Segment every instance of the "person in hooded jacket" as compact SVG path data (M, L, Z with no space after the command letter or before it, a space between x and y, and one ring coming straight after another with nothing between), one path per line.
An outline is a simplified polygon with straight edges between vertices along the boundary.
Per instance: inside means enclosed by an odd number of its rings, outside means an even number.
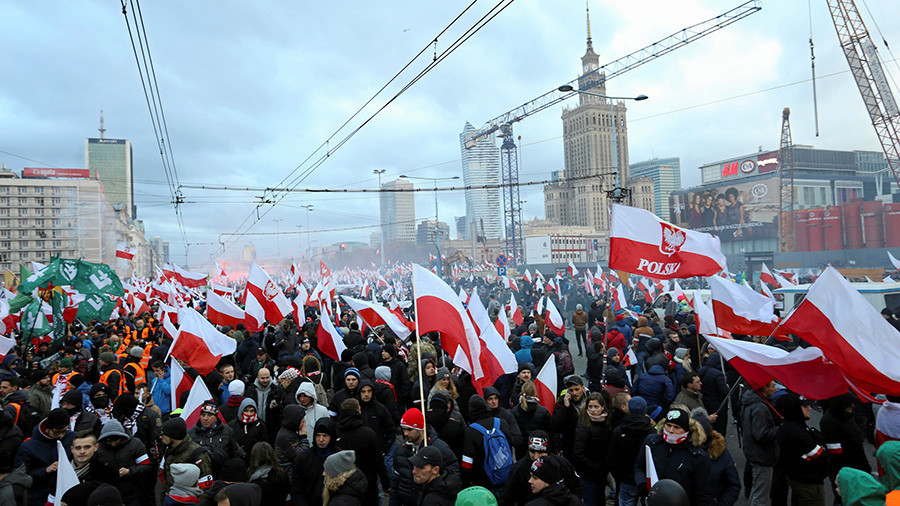
M739 498L741 490L741 482L732 456L726 445L726 441L723 435L715 431L708 418L704 409L700 408L691 412L693 419L699 423L707 437L702 447L710 457L710 493L716 506L734 506Z
M15 424L12 416L8 413L0 410L0 463L5 462L3 459L8 457L10 467L16 455L18 449L24 439L24 435L20 428Z
M343 450L329 456L324 462L324 480L323 503L332 506L359 506L367 503L367 498L369 482L366 476L356 465L357 460L354 450Z
M274 448L279 459L279 463L286 472L290 473L292 469L291 467L296 456L304 449L309 447L310 443L308 439L308 429L304 417L304 408L296 404L288 404L284 409L282 420L282 424L278 431L275 441Z
M663 370L667 373L670 371L672 363L665 353L663 349L661 341L655 337L651 337L647 343L647 351L648 355L644 363L645 368L648 372L655 365L660 365Z
M709 456L702 448L706 436L698 422L692 420L687 412L678 408L668 410L664 423L657 434L652 434L645 439L644 445L649 447L657 473L658 479L672 479L684 488L692 506L709 506L713 504L709 486L710 464ZM640 452L635 461L635 482L640 490L647 491L647 470L644 452Z
M28 501L28 506L44 506L47 496L55 490L58 462L57 440L61 442L66 452L67 458L71 459L71 444L75 434L69 428L70 419L67 410L60 408L51 410L49 415L34 428L30 438L19 445L13 467L25 466L25 470L31 477L33 481L29 490Z
M325 460L331 455L341 450L336 444L336 436L333 419L326 417L316 422L311 446L300 451L293 463L291 479L291 498L293 506L321 506L324 483L323 473Z
M147 449L153 448L159 437L161 425L161 418L154 410L148 409L133 395L123 395L118 397L114 403L111 415L114 420L118 420L123 426L127 432L130 432L144 444Z
M268 441L268 430L265 423L258 418L258 411L254 399L244 398L239 407L239 414L227 424L232 430L235 443L243 451L243 455L249 456L252 448L257 442Z
M200 409L200 416L195 426L187 431L192 440L207 452L210 457L213 476L217 475L225 461L234 456L244 457L243 452L238 446L235 441L233 429L224 423L219 417L216 403L210 400L203 403Z
M401 403L397 393L397 389L391 381L392 372L388 366L382 365L375 369L376 380L374 384L375 394L375 398L385 406L389 412L393 420L395 425L399 424L401 412L400 413L401 406L407 406L408 400Z
M641 397L632 397L628 404L628 412L620 424L613 429L608 447L607 456L610 471L616 482L618 502L618 506L634 506L637 502L639 495L639 491L635 481L634 464L644 448L643 444L647 437L654 433L653 423L647 415L647 402Z
M417 504L420 488L414 483L412 465L410 459L413 455L425 447L426 432L428 440L427 446L439 449L442 455L442 463L445 469L458 475L460 471L457 457L445 441L438 437L434 428L429 425L426 430L424 415L416 408L410 408L403 416L401 420L401 426L404 436L404 442L394 447L393 467L390 479L391 483L390 506L412 506Z
M357 465L368 481L368 486L362 504L374 506L378 503L378 487L377 483L380 479L383 490L387 493L390 487L384 465L383 448L382 441L375 432L364 423L361 412L360 403L357 399L347 399L340 405L340 411L336 427L338 436L337 445L344 450L351 450L355 452Z
M263 492L259 485L251 483L234 483L226 486L220 490L214 499L214 504L222 504L227 498L229 506L260 506L262 503Z
M0 453L0 505L7 506L27 506L27 501L28 489L31 487L33 480L28 474L22 466L14 469L13 464L15 453Z
M350 367L344 371L343 382L344 387L339 389L335 385L335 392L328 407L329 415L333 417L337 416L343 401L351 398L359 400L359 382L361 378L361 374L358 369L354 367Z
M234 379L228 383L225 388L227 392L227 398L224 403L219 406L219 411L227 424L237 418L240 413L239 407L244 399L245 386L242 380Z
M391 371L391 375L388 381L395 386L397 399L398 403L405 405L409 402L411 383L408 371L407 366L398 355L395 346L391 344L386 344L382 347L381 356L381 365L389 367Z
M879 467L882 471L881 482L885 487L887 492L896 496L900 490L900 441L888 441L881 445L876 452L876 457Z
M713 349L708 355L703 365L697 372L702 383L701 391L704 407L709 414L715 413L719 415L712 424L713 428L724 437L727 433L728 423L728 404L724 403L729 393L729 389L723 369L723 357Z
M374 390L374 385L372 381L365 379L360 382L359 391L361 395L359 401L362 418L365 424L375 432L382 444L382 453L386 453L390 451L397 435L395 428L392 422L392 418L385 406L375 399Z
M364 351L354 354L352 359L354 366L360 374L359 379L368 379L371 381L375 381L374 369L371 367L368 353Z
M874 477L870 473L866 473L852 468L844 468L838 474L837 483L842 503L846 506L884 506L886 502L887 489Z
M99 446L96 457L100 461L118 470L118 481L114 484L121 492L124 505L135 505L141 502L141 491L152 485L152 481L155 469L144 445L139 439L135 438L116 420L111 420L104 425L99 440Z
M853 415L854 404L857 400L853 394L848 393L827 400L825 413L820 421L820 428L830 460L830 482L833 486L839 470L845 467L849 467L869 473L871 469L864 447L866 438L864 429L859 425Z
M472 422L466 429L462 453L461 475L464 486L479 485L494 491L502 490L503 483L495 484L490 480L484 467L485 459L484 437L481 432L472 426L476 423L489 432L495 425L494 419L499 420L499 429L509 442L510 429L506 421L494 417L484 398L474 393L469 399L468 404L469 417ZM513 455L508 455L508 459L513 459Z
M551 414L545 407L541 405L537 396L536 389L532 381L529 381L522 387L520 395L515 406L512 411L521 432L525 434L529 434L535 431L549 431L551 423ZM526 445L523 440L523 443L515 447L517 457L526 454Z
M514 354L518 364L533 363L533 358L531 352L534 345L534 339L529 335L524 335L519 338L520 348Z
M777 406L784 418L777 435L780 452L778 463L779 469L783 471L791 491L792 503L799 506L825 505L824 481L828 475L828 453L824 446L824 439L820 433L807 425L811 411L809 401L792 392L779 397Z
M96 414L83 410L83 397L80 391L74 390L70 390L64 394L59 403L60 407L67 410L74 423L73 429L76 434L85 430L89 430L99 437L102 426L99 418Z
M300 383L296 393L296 399L298 404L303 408L304 412L303 417L305 421L306 427L314 427L319 420L329 416L327 408L319 402L318 393L314 384L308 380Z
M493 416L506 421L510 431L508 435L510 445L514 448L524 448L525 444L524 438L517 421L516 417L511 410L507 409L501 405L499 391L493 387L485 387L483 390L483 396Z
M665 411L676 395L676 391L673 384L666 375L665 370L658 364L654 364L646 373L642 374L635 380L633 392L642 397L647 401L649 411L652 412L658 405Z
M90 403L83 406L84 411L93 413L100 418L101 423L106 423L111 417L113 404L111 398L111 392L110 387L102 383L95 383L90 390Z
M434 395L429 403L427 413L427 418L429 425L440 439L445 442L452 448L461 448L463 443L466 425L462 418L455 418L452 402L447 392L439 392Z

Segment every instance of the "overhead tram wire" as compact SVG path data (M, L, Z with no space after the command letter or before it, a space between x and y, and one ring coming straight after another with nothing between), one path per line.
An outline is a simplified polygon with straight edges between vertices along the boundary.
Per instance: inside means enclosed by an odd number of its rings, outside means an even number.
M502 0L483 16L461 36L454 41L448 49L442 52L440 56L436 54L432 62L406 85L385 104L381 107L360 125L346 136L333 148L329 150L308 168L290 182L294 187L307 178L335 152L339 149L376 116L450 54L515 1L516 0ZM284 197L280 196L274 201L272 206L265 210L260 217L259 213L259 204L255 210L257 216L256 220L247 227L245 233L265 216ZM235 230L239 231L254 215L252 211ZM235 244L240 239L241 234L237 232L237 237L227 246L223 246L223 252ZM292 175L317 152L321 150L321 146L291 173ZM439 33L444 34L460 17L465 11L453 20L452 23ZM438 36L429 45L437 43ZM467 10L475 3L474 1L465 9ZM503 7L497 10L502 4Z

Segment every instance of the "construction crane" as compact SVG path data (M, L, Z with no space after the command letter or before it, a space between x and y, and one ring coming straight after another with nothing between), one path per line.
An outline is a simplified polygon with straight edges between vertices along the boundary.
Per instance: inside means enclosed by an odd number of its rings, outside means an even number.
M579 91L561 91L556 88L491 120L465 140L464 147L470 150L480 140L498 131L501 139L501 170L504 186L504 217L506 225L505 254L517 264L523 257L523 241L518 182L518 157L513 131L513 124L566 100L581 91L592 89L611 79L671 52L740 20L760 10L759 0L749 0L719 15L680 30L647 46L589 72L566 84Z
M889 169L892 173L896 182L900 187L900 128L900 112L889 85L876 48L853 0L826 0L842 48L884 152Z
M783 110L779 158L780 198L779 229L779 252L793 252L794 228L794 199L793 195L794 185L793 171L794 161L794 153L789 119L790 109L786 107Z

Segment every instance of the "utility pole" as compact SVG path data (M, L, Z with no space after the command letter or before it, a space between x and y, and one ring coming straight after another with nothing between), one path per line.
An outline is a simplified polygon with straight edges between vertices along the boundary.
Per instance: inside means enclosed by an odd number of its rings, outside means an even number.
M277 257L280 261L281 256L280 247L280 222L284 220L279 218L280 219L273 219L276 225L276 251Z
M382 269L384 265L384 240L385 232L383 224L383 218L381 215L381 197L380 192L382 188L381 183L381 177L386 171L386 169L374 169L373 173L377 175L378 179L379 199L379 216L381 225L380 227L379 240L380 262Z

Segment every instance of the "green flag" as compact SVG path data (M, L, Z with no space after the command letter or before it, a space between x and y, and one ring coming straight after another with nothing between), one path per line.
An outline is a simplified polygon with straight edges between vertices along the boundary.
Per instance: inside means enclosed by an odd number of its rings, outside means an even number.
M100 264L81 261L67 260L62 260L60 264L60 272L67 274L71 268L70 262L77 262L77 276L71 280L71 286L80 293L87 294L93 293L100 294L107 294L119 297L124 296L125 292L119 277L111 267L105 264Z
M14 314L32 302L35 298L30 295L25 294L21 293L17 293L15 297L9 301L10 307L10 314Z
M36 288L45 287L49 284L58 285L55 281L57 276L58 268L58 260L54 260L43 268L33 273L29 273L28 269L24 266L21 267L21 282L18 288L18 293L31 294Z
M116 299L104 294L88 294L79 304L76 318L86 324L90 323L93 320L104 322L108 321L117 304Z
M58 344L63 342L66 336L66 332L67 324L64 318L63 312L66 306L67 298L66 296L58 293L54 293L51 299L51 304L53 313L52 336L52 344Z
M36 298L23 310L20 326L22 330L22 338L24 342L30 342L33 338L48 335L51 331L51 327L42 310L41 300Z

